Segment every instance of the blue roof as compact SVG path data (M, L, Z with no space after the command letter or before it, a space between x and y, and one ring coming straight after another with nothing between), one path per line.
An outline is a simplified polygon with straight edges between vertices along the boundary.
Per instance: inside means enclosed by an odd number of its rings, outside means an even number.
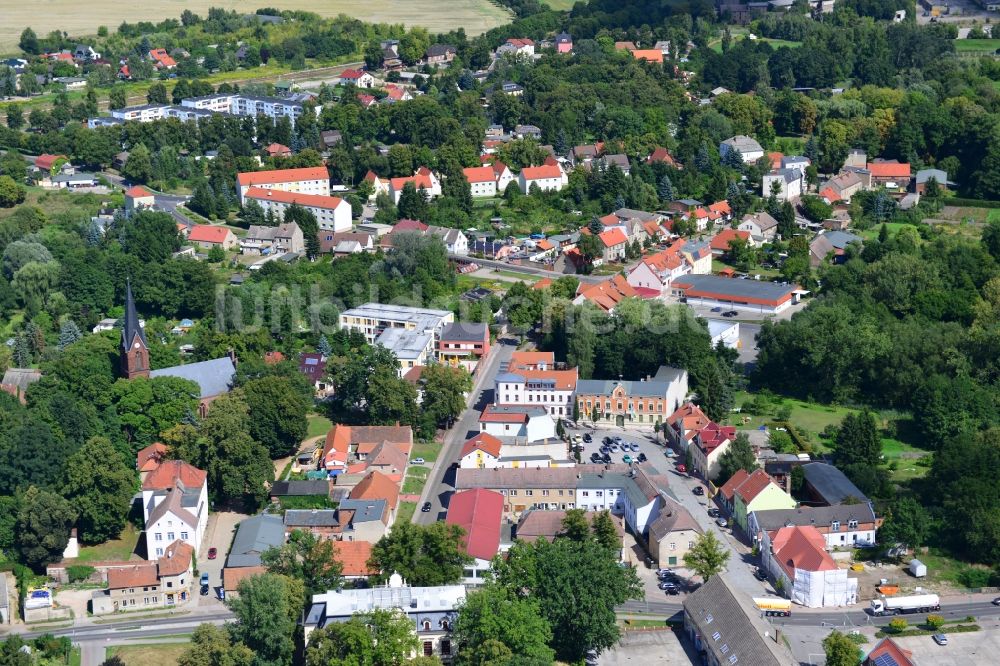
M200 398L207 398L227 393L232 387L236 373L236 369L231 359L226 357L150 371L150 377L157 377L168 376L191 380L198 384L200 389Z
M339 503L338 508L344 510L351 510L355 511L352 523L368 522L376 520L381 520L386 511L387 501L384 499L373 499L369 500L357 499L344 499Z

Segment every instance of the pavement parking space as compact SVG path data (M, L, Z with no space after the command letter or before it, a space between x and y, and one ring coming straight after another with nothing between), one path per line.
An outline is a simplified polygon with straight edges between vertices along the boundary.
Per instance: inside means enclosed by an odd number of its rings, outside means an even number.
M626 631L617 646L601 654L598 659L599 666L640 665L694 664L701 663L689 642L681 638L680 633L672 630L657 630L655 631Z
M230 511L210 513L205 535L197 560L199 575L208 573L211 590L211 594L204 596L200 596L200 586L196 581L192 588L192 592L197 605L221 604L214 590L222 585L222 572L235 532L237 524L250 516ZM215 547L217 553L215 559L208 559L209 549Z
M980 622L981 626L988 624L991 628L978 632L947 634L949 645L941 646L936 644L930 636L921 636L898 638L894 639L903 649L912 651L914 662L920 664L935 664L935 666L992 666L998 663L998 655L1000 655L1000 629L996 621Z

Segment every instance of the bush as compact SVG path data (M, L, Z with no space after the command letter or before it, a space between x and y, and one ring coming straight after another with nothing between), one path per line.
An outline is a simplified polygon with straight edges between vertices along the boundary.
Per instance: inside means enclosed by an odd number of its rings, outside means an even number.
M982 569L971 567L966 567L959 572L957 576L958 582L963 586L967 588L980 588L988 586L990 582L990 574L989 570Z
M939 615L932 614L927 616L925 623L927 627L931 630L936 630L941 628L945 623L945 618Z
M74 565L67 568L67 572L70 583L74 583L88 580L96 571L95 567L84 565Z
M896 617L891 620L888 626L892 632L896 633L900 633L904 631L908 628L908 622L903 618Z

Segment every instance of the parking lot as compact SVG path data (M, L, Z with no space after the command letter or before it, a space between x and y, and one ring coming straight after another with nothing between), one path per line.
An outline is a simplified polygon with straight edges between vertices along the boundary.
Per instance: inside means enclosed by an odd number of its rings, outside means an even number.
M691 643L682 639L679 632L668 630L657 631L626 631L617 646L601 654L598 659L599 666L615 666L629 664L641 665L664 664L689 664L700 663Z
M600 448L605 437L613 438L620 437L624 442L637 445L638 451L625 451L620 448L609 453L612 463L619 464L623 463L625 456L629 456L631 460L637 460L640 454L644 454L649 462L662 473L666 473L674 468L676 457L670 458L665 455L666 448L656 439L651 427L641 428L604 427L594 430L588 427L580 427L569 431L571 435L582 437L585 434L590 434L592 442L581 442L584 448L581 454L581 462L586 463L592 463L591 456L595 453L600 454Z

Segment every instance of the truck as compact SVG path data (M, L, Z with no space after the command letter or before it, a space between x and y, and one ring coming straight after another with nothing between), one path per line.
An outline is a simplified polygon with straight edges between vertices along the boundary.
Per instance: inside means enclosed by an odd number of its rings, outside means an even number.
M872 600L870 609L872 614L877 616L896 615L903 613L912 613L936 611L940 611L940 600L937 594L924 594L900 597L886 597Z
M784 617L789 617L791 614L791 600L773 597L766 597L764 598L753 598L753 601L759 611L763 612L765 616Z

